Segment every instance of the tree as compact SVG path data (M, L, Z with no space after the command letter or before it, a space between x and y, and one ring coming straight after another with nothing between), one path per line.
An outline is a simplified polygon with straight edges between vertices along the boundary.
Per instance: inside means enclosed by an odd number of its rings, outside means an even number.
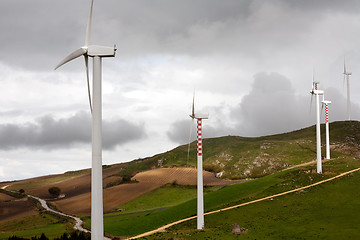
M48 190L49 193L54 197L58 197L60 195L61 191L61 189L57 187L50 187Z
M42 233L39 239L40 240L48 240L50 239L46 237L44 233Z

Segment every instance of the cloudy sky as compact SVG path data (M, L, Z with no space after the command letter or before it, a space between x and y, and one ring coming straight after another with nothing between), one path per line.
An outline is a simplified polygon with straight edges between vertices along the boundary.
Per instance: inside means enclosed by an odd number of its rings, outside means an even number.
M95 0L92 31L90 43L118 47L116 57L103 59L103 163L108 164L126 161L149 156L169 150L188 141L191 122L189 116L194 88L196 93L196 112L210 113L210 118L204 122L204 136L211 137L227 135L258 136L285 132L309 126L315 123L314 104L310 112L310 93L313 70L327 99L333 102L330 108L330 121L346 120L346 92L343 83L343 64L345 55L348 70L352 72L351 85L352 119L358 120L360 116L359 70L360 64L360 2L355 0L266 0L171 0L113 0L101 1ZM0 123L0 181L19 179L91 167L91 116L89 110L84 62L83 58L77 59L55 71L54 67L66 56L83 45L90 0L31 0L0 0L0 7Z

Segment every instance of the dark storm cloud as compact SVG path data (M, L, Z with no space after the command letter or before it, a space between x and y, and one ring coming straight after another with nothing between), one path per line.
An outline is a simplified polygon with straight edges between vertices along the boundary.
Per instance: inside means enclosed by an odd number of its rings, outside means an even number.
M330 122L335 121L340 121L347 120L347 102L346 93L344 90L343 92L338 89L332 87L330 88L325 89L325 100L329 100L333 103L329 104L329 120ZM352 120L356 120L360 119L360 107L357 103L351 102L351 118Z
M70 4L70 1L53 1L37 0L33 1L19 0L12 1L6 0L0 2L0 29L2 33L0 36L1 47L0 48L0 60L10 65L15 65L28 68L53 69L58 60L54 59L57 55L65 54L73 49L69 50L69 46L78 42L78 36L74 33L85 30L80 29L86 22L86 17L87 13L83 12L82 8L80 4ZM85 4L89 1L78 1Z
M254 136L265 135L289 131L305 126L310 123L309 105L307 99L301 96L296 96L295 91L292 87L290 81L285 77L277 73L260 73L254 76L254 81L250 93L244 97L238 107L232 110L232 117L239 120L236 129L238 133L247 136Z
M311 97L310 93L306 94L298 95L293 88L289 79L277 73L258 73L254 78L252 89L249 94L244 97L238 107L234 108L232 112L232 117L239 120L233 132L243 136L259 136L286 132L295 130L315 124L315 95L313 98L311 107ZM329 108L330 121L342 121L346 119L346 100L339 90L333 88L329 88L325 90L325 100L330 100L332 103ZM360 110L358 104L352 103L352 114L354 120L360 118ZM324 109L321 113L322 122L324 122ZM319 100L322 101L322 95Z
M277 46L295 45L304 33L308 38L307 29L314 25L314 18L317 23L323 14L330 12L356 12L359 8L358 1L274 1L202 0L192 1L188 0L178 1L155 0L153 1L141 0L125 1L112 0L108 1L95 1L94 5L93 24L91 42L98 44L117 44L121 57L163 53L194 54L210 54L215 51L223 54L233 52L236 47L238 54L249 52L255 57L259 53L257 49L269 48L273 49ZM69 0L57 1L36 0L32 1L22 0L2 0L0 4L0 43L0 60L10 65L16 65L28 68L53 69L58 62L72 51L83 45L90 0L73 1Z
M210 112L209 119L204 119L202 123L203 129L202 133L204 138L209 138L218 137L226 135L233 134L234 131L227 122L228 118L226 117L226 113L224 112L225 106L221 105L220 106L209 108ZM177 143L183 144L196 140L197 130L197 121L189 119L190 120L178 120L171 124L169 130L167 131L167 135L170 140ZM200 110L200 112L205 112L207 111Z
M41 149L59 149L72 147L73 145L80 144L86 144L91 143L91 120L89 115L82 112L80 112L71 117L57 120L50 116L46 116L38 119L36 123L18 124L0 124L0 149L32 148ZM103 120L103 148L110 150L122 144L145 137L144 126L140 125L136 125L121 119L110 121Z
M259 73L254 76L251 92L243 97L242 101L235 107L231 109L230 118L223 112L222 108L213 108L213 115L209 119L209 125L206 121L203 133L204 137L217 137L227 135L254 136L261 136L287 132L310 126L316 124L315 113L315 95L311 104L311 96L310 91L298 96L293 88L289 79L282 75L277 73ZM347 106L346 97L337 88L325 88L325 100L329 100L333 102L329 105L329 122L347 120ZM174 122L167 133L169 139L175 142L183 144L188 142L189 137L190 121L183 120ZM359 105L352 102L351 109L351 113L352 119L360 119L360 109ZM193 127L192 141L195 139L196 129L195 124ZM324 123L324 109L321 109L321 122ZM230 122L234 122L233 127L230 126ZM320 103L322 100L322 96L320 96Z
M290 7L303 10L310 11L317 11L321 10L326 12L330 10L333 11L357 12L359 10L360 6L360 2L356 0L349 0L345 1L337 0L319 0L315 1L311 0L304 0L300 1L296 0L283 0L284 4L286 4Z
M190 119L188 120L182 120L174 122L170 127L170 128L167 132L167 137L168 135L169 139L175 142L182 144L188 143L189 141L190 134L191 132L191 136L190 140L193 141L195 138L196 134L196 130L195 123Z
M193 25L200 21L207 22L213 22L222 21L224 17L229 18L245 13L250 3L239 3L235 1L220 2L215 0L188 1L166 1L162 0L148 1L141 0L129 1L94 1L94 7L91 39L91 43L102 44L117 44L122 55L140 53L145 54L163 49L172 36L187 34L187 30ZM84 44L85 33L89 9L90 0L72 1L68 0L54 1L36 0L32 1L22 0L5 0L0 2L0 40L1 44L0 51L0 60L11 65L16 65L28 68L53 69L59 61L68 54Z

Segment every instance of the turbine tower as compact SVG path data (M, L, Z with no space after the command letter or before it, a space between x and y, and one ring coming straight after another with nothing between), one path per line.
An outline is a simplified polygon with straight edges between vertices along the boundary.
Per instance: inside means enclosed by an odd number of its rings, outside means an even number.
M312 94L311 98L314 94L316 98L316 132L317 152L317 173L322 173L321 151L321 144L320 125L320 118L319 99L319 95L323 95L325 93L321 90L318 90L317 88L318 82L315 82L314 80L314 76L313 74L312 90L309 92Z
M330 159L330 149L329 132L329 127L328 110L328 105L331 104L331 101L323 100L322 102L324 106L325 104L325 119L326 135L326 159Z
M73 52L58 64L55 69L56 69L70 61L84 55L86 69L88 90L90 107L92 114L92 160L91 183L91 239L97 240L104 239L103 220L103 200L102 177L102 89L102 58L107 57L114 57L116 49L115 46L111 47L95 45L89 45L93 4L93 0L91 0L89 16L87 26L84 46ZM93 84L92 105L91 103L91 99L89 83L89 78L88 57L93 57Z
M208 114L195 114L194 105L194 96L193 98L192 111L192 115L188 115L193 119L197 119L197 229L202 230L200 229L204 229L204 214L203 193L203 171L202 162L203 164L202 155L202 150L203 152L202 143L202 120L204 119L208 119Z
M347 114L348 120L351 120L351 110L350 93L350 87L349 78L351 74L352 76L352 73L351 72L347 72L346 68L345 59L344 60L344 81L346 78L347 86Z

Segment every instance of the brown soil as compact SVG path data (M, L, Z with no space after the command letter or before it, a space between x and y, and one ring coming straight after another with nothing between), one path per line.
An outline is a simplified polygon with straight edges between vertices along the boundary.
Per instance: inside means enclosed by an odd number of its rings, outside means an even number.
M197 185L197 168L159 168L157 169L151 170L143 172L136 174L133 178L140 182L151 182L151 183L163 185L167 183L173 183L175 180L177 184L184 185ZM235 181L223 180L215 177L213 173L207 171L203 171L204 185L227 185L235 183Z
M38 214L38 212L36 208L33 203L28 200L27 198L19 199L14 198L2 193L0 193L0 223L3 222L12 220L18 218L22 218L26 216L29 216Z
M194 168L159 168L136 174L132 179L138 181L137 183L122 184L104 189L104 213L113 211L118 206L134 199L144 194L162 186L167 183L171 183L175 182L182 185L196 185L197 179L197 170ZM79 216L84 215L90 215L91 209L91 181L90 170L81 175L75 175L63 180L27 189L25 189L26 193L51 201L60 210L65 213ZM204 185L226 185L235 183L237 181L229 181L216 178L214 174L206 171L203 172L204 180ZM116 167L112 167L103 169L103 185L105 188L106 184L121 178L113 175L122 170ZM65 197L57 199L52 199L48 192L48 187L56 186L60 188ZM51 178L51 176L46 176L38 178L21 181L23 183L35 182L45 180ZM57 177L57 174L52 177ZM10 189L15 186L14 184Z

